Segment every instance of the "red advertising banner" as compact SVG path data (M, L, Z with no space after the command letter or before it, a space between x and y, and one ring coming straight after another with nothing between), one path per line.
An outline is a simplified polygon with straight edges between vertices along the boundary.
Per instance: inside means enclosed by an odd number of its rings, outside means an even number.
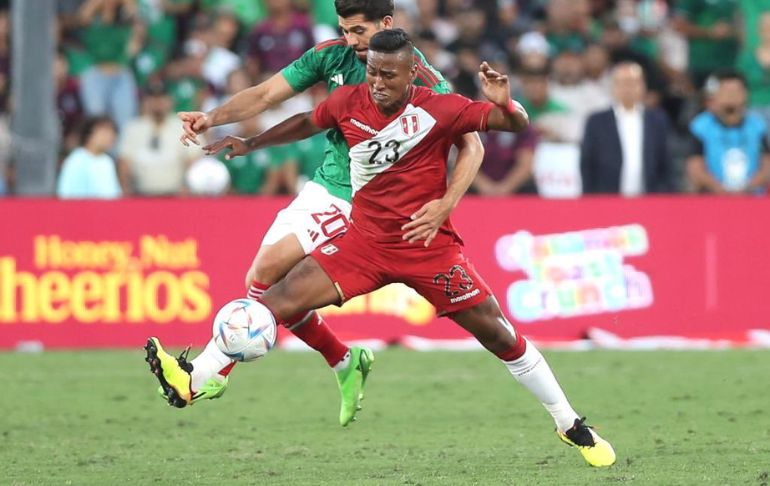
M572 341L590 336L607 341L646 343L645 339L676 338L715 340L741 344L770 336L770 304L764 294L770 286L770 227L762 222L770 210L770 201L763 198L662 197L638 199L596 198L560 202L530 198L490 199L467 198L451 217L465 239L467 252L496 295L505 312L524 334L543 342ZM0 349L39 344L46 348L138 347L152 334L173 345L202 345L210 338L212 315L227 301L245 295L244 275L275 213L288 203L288 199L227 198L223 199L155 199L106 202L15 199L0 201ZM437 319L433 307L407 286L393 285L323 311L332 327L345 341L370 339L411 344L466 339L468 335L447 319Z

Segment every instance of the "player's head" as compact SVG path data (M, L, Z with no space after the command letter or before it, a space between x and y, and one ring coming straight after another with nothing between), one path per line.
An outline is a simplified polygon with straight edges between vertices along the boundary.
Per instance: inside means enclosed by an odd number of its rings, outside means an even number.
M707 102L709 110L713 113L724 123L728 125L736 125L742 122L746 111L748 94L746 79L738 72L731 69L727 69L712 74L707 80L704 86L704 90L707 96Z
M370 40L376 33L393 27L394 4L393 0L335 0L335 7L338 17L339 26L342 31L348 46L355 50L356 54L360 60L365 61Z
M108 151L113 145L117 136L116 127L113 121L108 117L104 116L88 118L81 127L80 134L81 147L85 147L94 153L102 153Z
M401 106L406 102L410 88L416 77L416 66L414 58L414 46L408 35L401 28L382 31L373 36L370 41L367 59L367 81L371 95L378 106L385 111Z

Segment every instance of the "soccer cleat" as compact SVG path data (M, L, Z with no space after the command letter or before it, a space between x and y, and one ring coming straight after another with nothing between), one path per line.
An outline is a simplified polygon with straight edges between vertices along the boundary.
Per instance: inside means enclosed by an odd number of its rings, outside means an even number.
M192 365L187 360L188 347L177 359L164 351L158 338L151 337L144 348L147 354L145 361L149 364L151 372L156 376L164 392L169 404L178 408L183 408L192 402L191 377Z
M584 458L591 466L598 467L606 467L615 463L616 455L614 450L610 443L603 439L594 431L592 427L585 425L585 417L580 419L575 419L574 425L570 429L563 433L557 429L557 433L560 439L567 444L578 449Z
M356 412L361 409L360 403L363 398L363 389L374 360L374 355L372 351L367 348L350 347L350 363L345 369L335 372L341 396L341 402L339 418L341 426L346 426L355 419Z
M191 404L195 404L199 401L209 399L215 399L221 397L225 392L229 383L229 377L222 377L225 378L221 382L214 378L209 379L202 387L193 394ZM157 390L159 396L164 400L169 400L166 395L162 386L159 386Z

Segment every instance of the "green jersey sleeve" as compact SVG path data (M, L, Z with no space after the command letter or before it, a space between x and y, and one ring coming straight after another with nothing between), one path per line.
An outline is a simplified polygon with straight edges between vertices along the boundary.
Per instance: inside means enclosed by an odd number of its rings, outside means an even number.
M324 80L323 76L324 68L324 56L314 47L305 52L300 58L294 61L282 70L282 74L288 83L295 92L302 92L311 87L320 81Z

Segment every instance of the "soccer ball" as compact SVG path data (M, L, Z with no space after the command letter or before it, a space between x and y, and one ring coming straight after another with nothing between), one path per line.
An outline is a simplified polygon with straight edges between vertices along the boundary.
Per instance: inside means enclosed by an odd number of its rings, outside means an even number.
M238 299L228 303L219 310L214 319L213 326L213 334L216 345L224 354L236 361L252 361L265 355L275 344L277 332L275 319L267 308L250 299Z

